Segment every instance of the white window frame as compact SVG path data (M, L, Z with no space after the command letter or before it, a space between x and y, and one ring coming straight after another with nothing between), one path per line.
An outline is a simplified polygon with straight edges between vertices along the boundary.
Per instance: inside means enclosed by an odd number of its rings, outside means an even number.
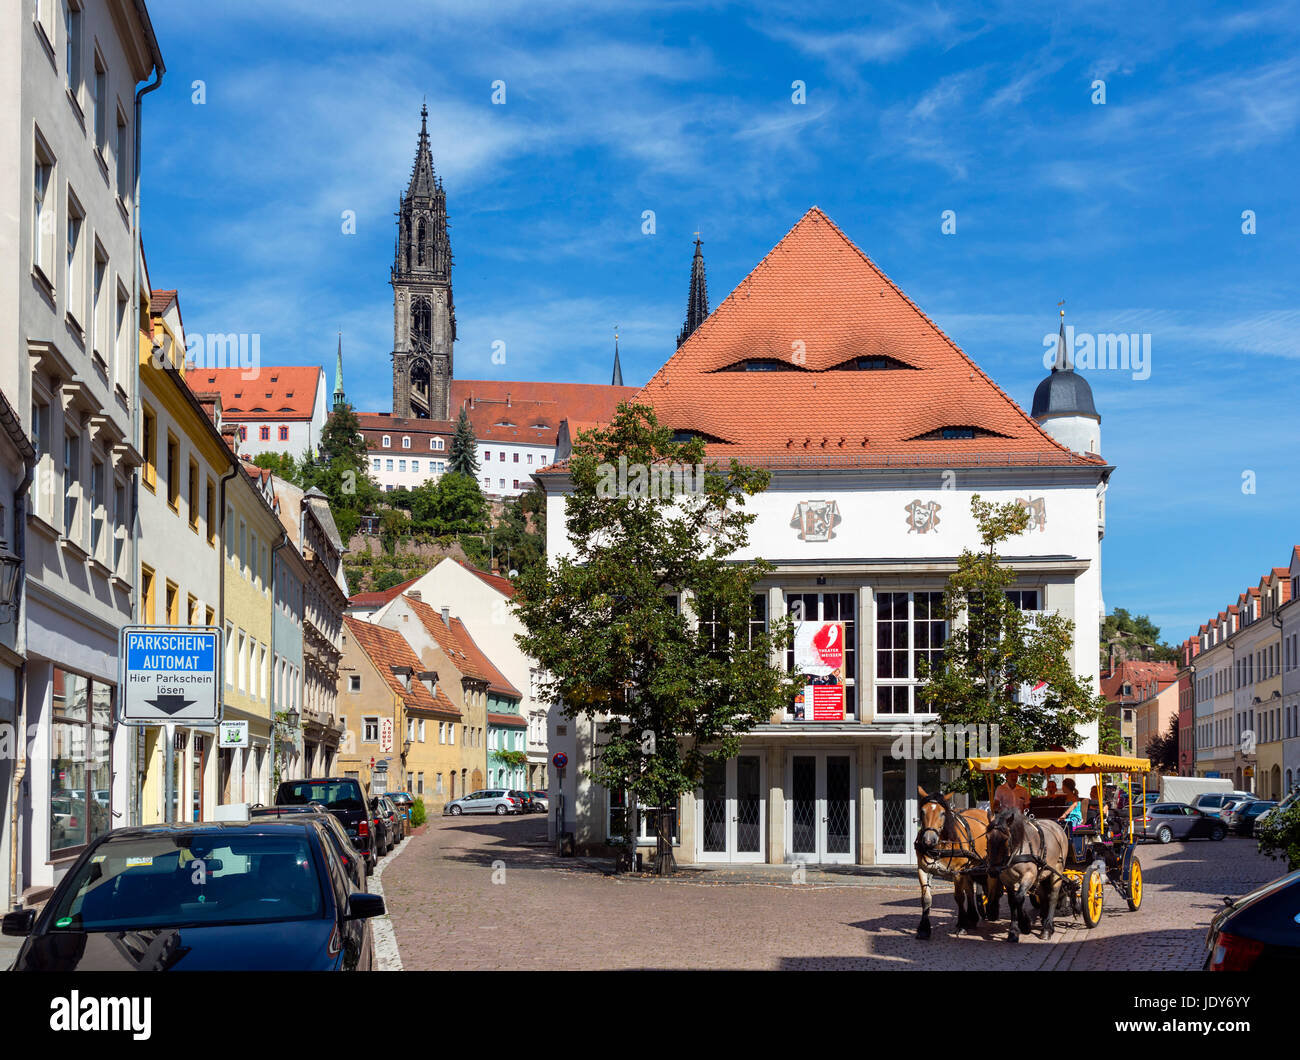
M361 718L361 743L379 743L379 717L376 715L368 715Z
M918 649L916 643L917 618L916 613L916 594L928 594L935 605L942 605L943 590L931 588L906 589L889 587L873 590L873 646L871 663L872 671L873 691L882 687L907 689L907 710L903 712L881 712L877 707L878 694L873 699L871 709L876 718L919 717L933 716L931 712L917 710L916 688L921 684L917 674ZM902 677L895 675L884 677L879 674L879 651L900 649L884 649L879 646L879 599L883 593L900 594L906 593L908 613L906 621L908 632L908 643L906 648L908 672ZM944 643L950 634L950 624L944 620ZM922 621L932 622L940 620L931 618Z

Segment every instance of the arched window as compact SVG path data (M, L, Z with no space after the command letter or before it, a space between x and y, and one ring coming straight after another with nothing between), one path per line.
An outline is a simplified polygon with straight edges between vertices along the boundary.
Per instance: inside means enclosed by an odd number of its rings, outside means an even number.
M385 448L391 447L391 437L385 434L382 438L382 446Z
M402 440L402 448L407 449L411 448L411 441L409 436L404 436Z
M417 259L419 266L425 266L425 223L423 219L418 222L417 235Z

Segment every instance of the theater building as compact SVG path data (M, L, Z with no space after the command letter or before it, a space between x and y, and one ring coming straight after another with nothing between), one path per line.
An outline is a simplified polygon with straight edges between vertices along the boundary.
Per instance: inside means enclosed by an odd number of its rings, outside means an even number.
M813 207L683 343L637 395L675 432L703 436L709 461L736 459L771 471L770 488L746 503L756 517L745 558L762 557L774 566L755 600L756 621L767 623L787 613L844 624L845 707L837 720L806 720L793 704L750 731L735 758L710 768L700 789L682 798L674 811L674 852L683 863L741 862L900 865L912 860L918 786L939 781L939 762L893 756L894 741L930 720L917 696L919 661L938 658L948 631L938 612L946 582L964 548L980 548L970 498L1021 504L1031 510L1028 530L999 549L1016 574L1015 599L1026 610L1057 612L1076 623L1072 664L1083 682L1097 690L1104 494L1111 469L1101 457L1099 422L1086 382L1072 371L1066 349L1034 396L1035 419L995 383L818 209ZM623 799L582 778L593 759L592 723L550 712L550 750L567 752L564 829L584 848L598 847L611 836ZM559 462L535 476L547 495L548 558L568 552L564 515L569 483L561 451ZM1081 750L1096 750L1096 730L1085 733ZM552 807L562 788L551 770ZM653 844L643 823L642 843Z

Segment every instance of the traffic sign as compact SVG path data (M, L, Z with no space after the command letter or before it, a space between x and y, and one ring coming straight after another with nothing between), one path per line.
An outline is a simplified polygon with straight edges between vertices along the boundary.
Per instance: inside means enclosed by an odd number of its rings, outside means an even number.
M567 765L567 755L563 752L556 752L552 758L553 765L558 769L564 769Z
M221 647L219 630L208 627L123 627L119 636L120 704L120 721L132 725L182 724L188 726L215 726L221 717L220 678Z

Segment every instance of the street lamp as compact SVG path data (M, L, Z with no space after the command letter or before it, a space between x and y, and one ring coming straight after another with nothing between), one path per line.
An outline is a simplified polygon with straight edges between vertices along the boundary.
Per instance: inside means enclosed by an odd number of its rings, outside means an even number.
M18 612L18 602L14 599L18 576L22 565L21 559L9 551L7 540L0 539L0 607L9 613L0 622L6 622Z

